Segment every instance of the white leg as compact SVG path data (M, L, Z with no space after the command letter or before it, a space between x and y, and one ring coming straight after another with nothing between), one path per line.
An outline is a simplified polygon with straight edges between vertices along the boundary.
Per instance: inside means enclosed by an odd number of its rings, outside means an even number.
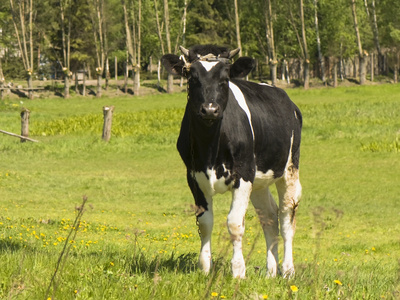
M242 250L242 238L245 230L244 219L247 208L252 187L252 183L241 180L240 182L240 186L238 189L234 189L232 193L232 202L230 210L227 221L228 228L233 246L233 257L231 261L232 267L232 271L233 277L238 278L245 278L245 274L246 270Z
M208 210L203 213L200 217L198 217L199 230L201 241L201 247L199 259L199 265L200 269L204 271L207 275L210 271L212 263L211 250L211 237L213 226L213 217L212 198L207 199L208 206Z
M267 277L275 277L279 272L278 246L279 236L278 209L277 205L272 196L268 187L260 190L253 191L251 196L251 200L259 217L260 223L263 229L266 242L267 250Z
M282 266L283 276L289 278L294 275L293 252L292 247L295 230L295 214L301 195L301 185L299 179L299 171L293 165L286 170L283 178L276 183L279 196L279 213L281 232L284 243L284 257Z

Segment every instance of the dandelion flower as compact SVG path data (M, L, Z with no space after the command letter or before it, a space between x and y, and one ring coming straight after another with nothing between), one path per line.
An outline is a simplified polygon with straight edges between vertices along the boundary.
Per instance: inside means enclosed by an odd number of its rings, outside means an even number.
M334 284L335 283L338 285L342 285L341 281L337 280L334 280Z
M211 295L213 297L217 297L218 295L218 293L216 292L212 292Z
M298 291L298 287L294 285L293 285L291 286L290 287L291 291L295 293Z
M267 296L266 294L262 296L262 299L268 299L268 294Z

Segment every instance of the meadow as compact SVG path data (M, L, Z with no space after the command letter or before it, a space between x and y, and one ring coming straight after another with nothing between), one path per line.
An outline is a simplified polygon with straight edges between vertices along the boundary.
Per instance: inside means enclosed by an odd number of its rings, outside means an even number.
M235 280L230 273L231 249L226 227L226 218L230 204L230 194L217 196L215 200L215 223L213 235L214 268L207 277L197 269L198 250L200 246L190 192L186 184L185 170L175 147L186 100L186 94L168 94L139 97L48 99L0 101L0 129L16 133L20 131L20 111L23 106L31 110L30 135L40 143L20 143L19 139L0 134L0 299L400 299L400 85L378 85L335 89L327 88L307 90L293 89L286 91L302 111L304 122L300 166L303 195L297 215L297 229L294 243L295 277L288 280L281 278L265 279L265 245L254 209L250 205L246 217L246 230L243 247L247 263L247 279ZM105 105L115 105L111 140L108 144L101 140L102 109Z

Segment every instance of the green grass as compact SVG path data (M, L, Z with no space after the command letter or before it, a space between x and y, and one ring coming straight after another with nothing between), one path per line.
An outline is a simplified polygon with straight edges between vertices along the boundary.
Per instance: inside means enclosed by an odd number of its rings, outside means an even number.
M265 278L265 247L254 209L250 207L246 217L246 233L243 246L247 261L247 279L239 281L230 276L231 249L225 223L230 203L229 194L216 197L213 243L214 269L211 275L205 277L197 268L197 257L200 244L192 208L193 201L186 183L184 166L174 148L186 100L185 94L151 96L147 97L86 99L81 97L65 100L60 98L25 101L6 100L0 103L0 129L17 133L20 129L19 113L22 106L31 110L30 135L41 143L21 143L15 138L0 134L0 299L44 299L59 256L85 194L89 199L76 237L70 244L71 250L56 278L55 299L259 299L267 296L271 299L395 299L400 298L400 233L399 156L400 116L399 85L376 86L332 89L288 90L289 95L302 111L304 122L300 174L303 187L303 195L297 217L297 230L294 243L296 276L291 280ZM106 105L114 105L113 135L109 144L101 141L102 107Z

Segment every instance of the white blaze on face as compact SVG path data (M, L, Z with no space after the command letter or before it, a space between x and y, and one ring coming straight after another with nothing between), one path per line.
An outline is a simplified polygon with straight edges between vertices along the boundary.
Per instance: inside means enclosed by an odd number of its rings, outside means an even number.
M219 61L215 61L211 62L207 61L200 61L200 62L204 68L208 72L216 65L220 62Z
M244 96L239 87L230 81L229 82L229 87L234 95L235 98L239 105L243 110L246 114L251 128L253 139L254 141L254 133L251 118L251 114L247 104Z

